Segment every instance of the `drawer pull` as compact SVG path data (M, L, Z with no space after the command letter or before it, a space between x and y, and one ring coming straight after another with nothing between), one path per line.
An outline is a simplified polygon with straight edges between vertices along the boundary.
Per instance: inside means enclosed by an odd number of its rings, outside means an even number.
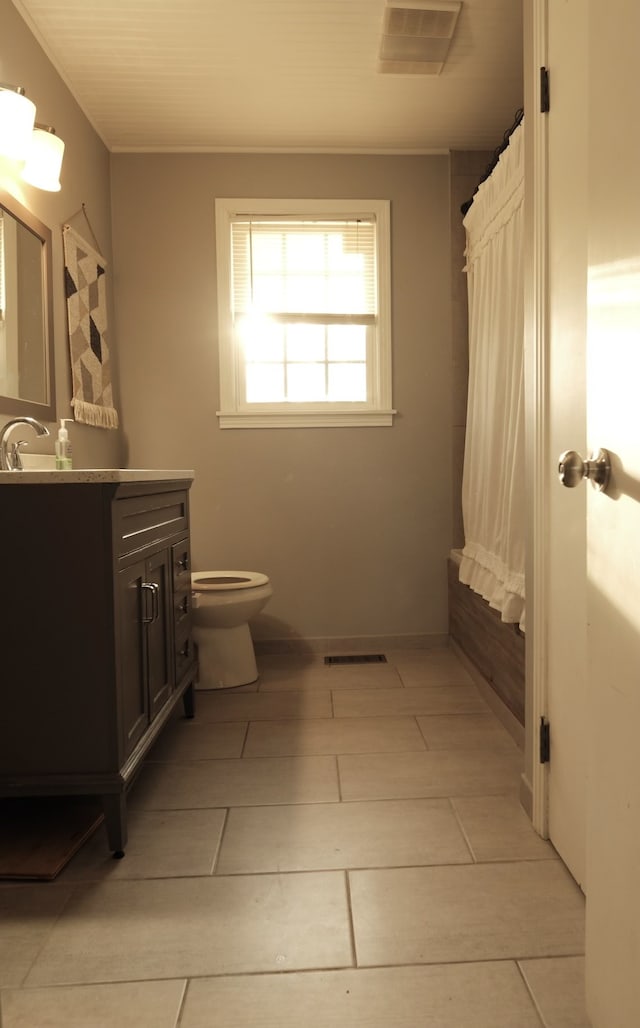
M186 572L189 570L189 554L184 554L181 558L177 560L176 565L179 573Z
M150 624L157 620L159 616L159 586L155 583L142 582L141 589L146 592L150 592L152 599L152 607L151 616L144 614L142 620L143 624Z

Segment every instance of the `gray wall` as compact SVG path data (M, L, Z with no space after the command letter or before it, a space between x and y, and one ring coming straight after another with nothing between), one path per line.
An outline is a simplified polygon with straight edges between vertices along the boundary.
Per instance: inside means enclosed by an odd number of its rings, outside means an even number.
M67 220L94 246L85 218L77 213L84 204L103 256L111 265L111 219L109 154L10 0L0 0L0 81L24 87L27 95L37 106L36 121L54 126L66 146L61 178L62 188L58 193L44 192L26 184L18 177L19 165L0 156L0 188L13 196L51 229L53 234L53 292L56 395L58 418L71 417L71 378L63 279L62 226ZM119 467L122 461L121 432L75 424L70 429L76 467ZM29 446L32 451L53 452L55 422L47 424L53 435ZM117 345L112 329L111 344L116 404L119 400L118 383ZM0 425L14 414L8 403L0 404ZM113 326L113 290L110 291L111 309L110 325Z
M447 632L446 559L452 536L451 278L448 157L269 155L116 155L112 156L112 203L122 410L129 466L192 467L197 475L192 493L193 564L201 569L245 569L265 571L273 581L274 596L253 631L261 639L348 639L364 636L436 637ZM217 423L218 389L214 202L215 196L385 198L391 200L394 406L399 410L393 428L220 430Z

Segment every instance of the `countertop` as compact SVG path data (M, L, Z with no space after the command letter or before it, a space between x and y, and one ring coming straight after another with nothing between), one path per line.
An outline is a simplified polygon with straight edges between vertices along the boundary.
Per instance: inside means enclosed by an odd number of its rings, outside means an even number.
M36 469L17 471L0 471L0 485L57 484L90 483L122 483L180 481L191 481L195 478L193 470L122 469L101 469L81 469L66 471Z

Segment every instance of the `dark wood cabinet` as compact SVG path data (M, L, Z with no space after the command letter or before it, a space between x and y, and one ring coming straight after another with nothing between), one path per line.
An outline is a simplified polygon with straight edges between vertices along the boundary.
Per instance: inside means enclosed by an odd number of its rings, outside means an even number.
M189 532L189 479L115 482L54 481L0 485L0 522L7 545L2 574L2 613L0 617L0 661L3 716L0 720L0 796L91 794L102 796L110 849L119 854L126 846L126 793L147 751L180 700L188 717L193 715L193 686L196 670L192 643Z

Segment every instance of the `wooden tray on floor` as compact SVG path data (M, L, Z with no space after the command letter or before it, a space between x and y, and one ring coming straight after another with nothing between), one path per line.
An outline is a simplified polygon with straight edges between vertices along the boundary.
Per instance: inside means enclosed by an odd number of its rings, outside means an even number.
M53 880L104 819L101 802L94 797L78 796L53 796L49 797L8 798L0 799L0 879L26 880Z

